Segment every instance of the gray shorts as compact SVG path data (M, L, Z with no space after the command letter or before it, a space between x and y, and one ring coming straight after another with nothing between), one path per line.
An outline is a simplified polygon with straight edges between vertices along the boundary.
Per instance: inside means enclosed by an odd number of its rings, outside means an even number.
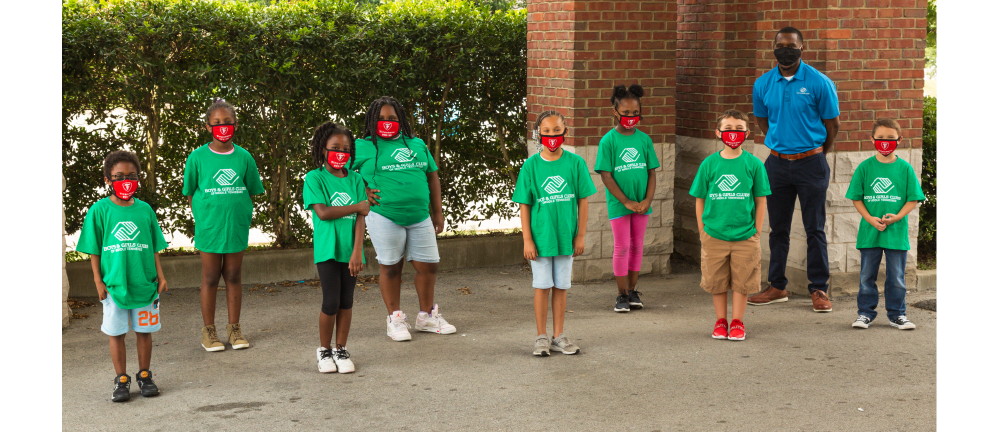
M425 220L409 226L402 226L375 212L370 212L365 218L369 236L375 249L378 262L383 265L391 265L399 263L405 254L406 260L427 263L438 263L440 259L437 246L435 229L429 215Z
M571 284L573 255L562 255L564 256L546 257L538 257L534 260L530 261L532 270L533 279L532 284L533 288L540 289L548 289L553 287L565 290L570 288Z

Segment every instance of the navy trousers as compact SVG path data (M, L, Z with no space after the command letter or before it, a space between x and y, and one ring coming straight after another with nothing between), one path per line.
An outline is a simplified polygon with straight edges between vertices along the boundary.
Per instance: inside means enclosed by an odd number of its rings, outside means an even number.
M770 285L783 291L789 283L785 273L789 248L789 237L796 197L800 203L803 224L807 237L807 275L810 282L808 289L811 294L814 290L828 291L829 269L827 242L824 229L826 196L831 172L824 152L797 160L782 159L772 155L764 162L772 194L767 197L767 208L771 231L769 236L770 258L768 277Z

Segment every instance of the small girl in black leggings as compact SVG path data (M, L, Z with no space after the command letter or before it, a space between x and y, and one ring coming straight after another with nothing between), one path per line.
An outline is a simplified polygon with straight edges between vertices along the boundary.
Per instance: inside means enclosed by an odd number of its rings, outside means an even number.
M316 128L311 144L313 161L319 168L307 173L304 182L303 198L305 208L311 209L314 232L314 257L323 291L323 300L319 321L320 346L317 350L318 370L322 373L338 372L343 373L355 372L355 368L345 347L350 327L355 283L363 264L363 244L366 226L364 217L369 211L365 185L360 175L347 169L354 154L354 136L346 127L331 122L327 122ZM336 347L331 350L331 344L336 327Z

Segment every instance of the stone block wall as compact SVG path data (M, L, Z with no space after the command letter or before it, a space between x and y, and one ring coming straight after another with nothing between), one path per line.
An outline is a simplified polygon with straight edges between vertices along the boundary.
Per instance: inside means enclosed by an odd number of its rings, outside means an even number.
M614 85L637 83L644 87L646 95L643 99L643 120L639 128L650 136L661 164L657 172L657 187L645 241L643 271L661 274L670 272L670 256L673 251L673 212L675 86L676 2L672 0L643 0L630 2L529 0L527 4L528 20L528 154L538 152L532 131L538 114L553 108L566 116L569 131L563 148L585 158L598 192L590 198L586 252L574 265L574 281L612 278L611 261L613 241L604 198L604 187L599 175L592 171L600 138L613 126L610 98Z

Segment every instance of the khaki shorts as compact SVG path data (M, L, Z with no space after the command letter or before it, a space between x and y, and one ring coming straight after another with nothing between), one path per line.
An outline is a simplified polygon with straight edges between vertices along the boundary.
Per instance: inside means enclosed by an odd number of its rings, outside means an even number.
M761 257L760 236L759 232L746 240L733 242L716 239L702 231L701 236L701 266L702 276L700 285L706 291L712 294L721 294L732 290L741 294L747 295L760 291L761 283Z

